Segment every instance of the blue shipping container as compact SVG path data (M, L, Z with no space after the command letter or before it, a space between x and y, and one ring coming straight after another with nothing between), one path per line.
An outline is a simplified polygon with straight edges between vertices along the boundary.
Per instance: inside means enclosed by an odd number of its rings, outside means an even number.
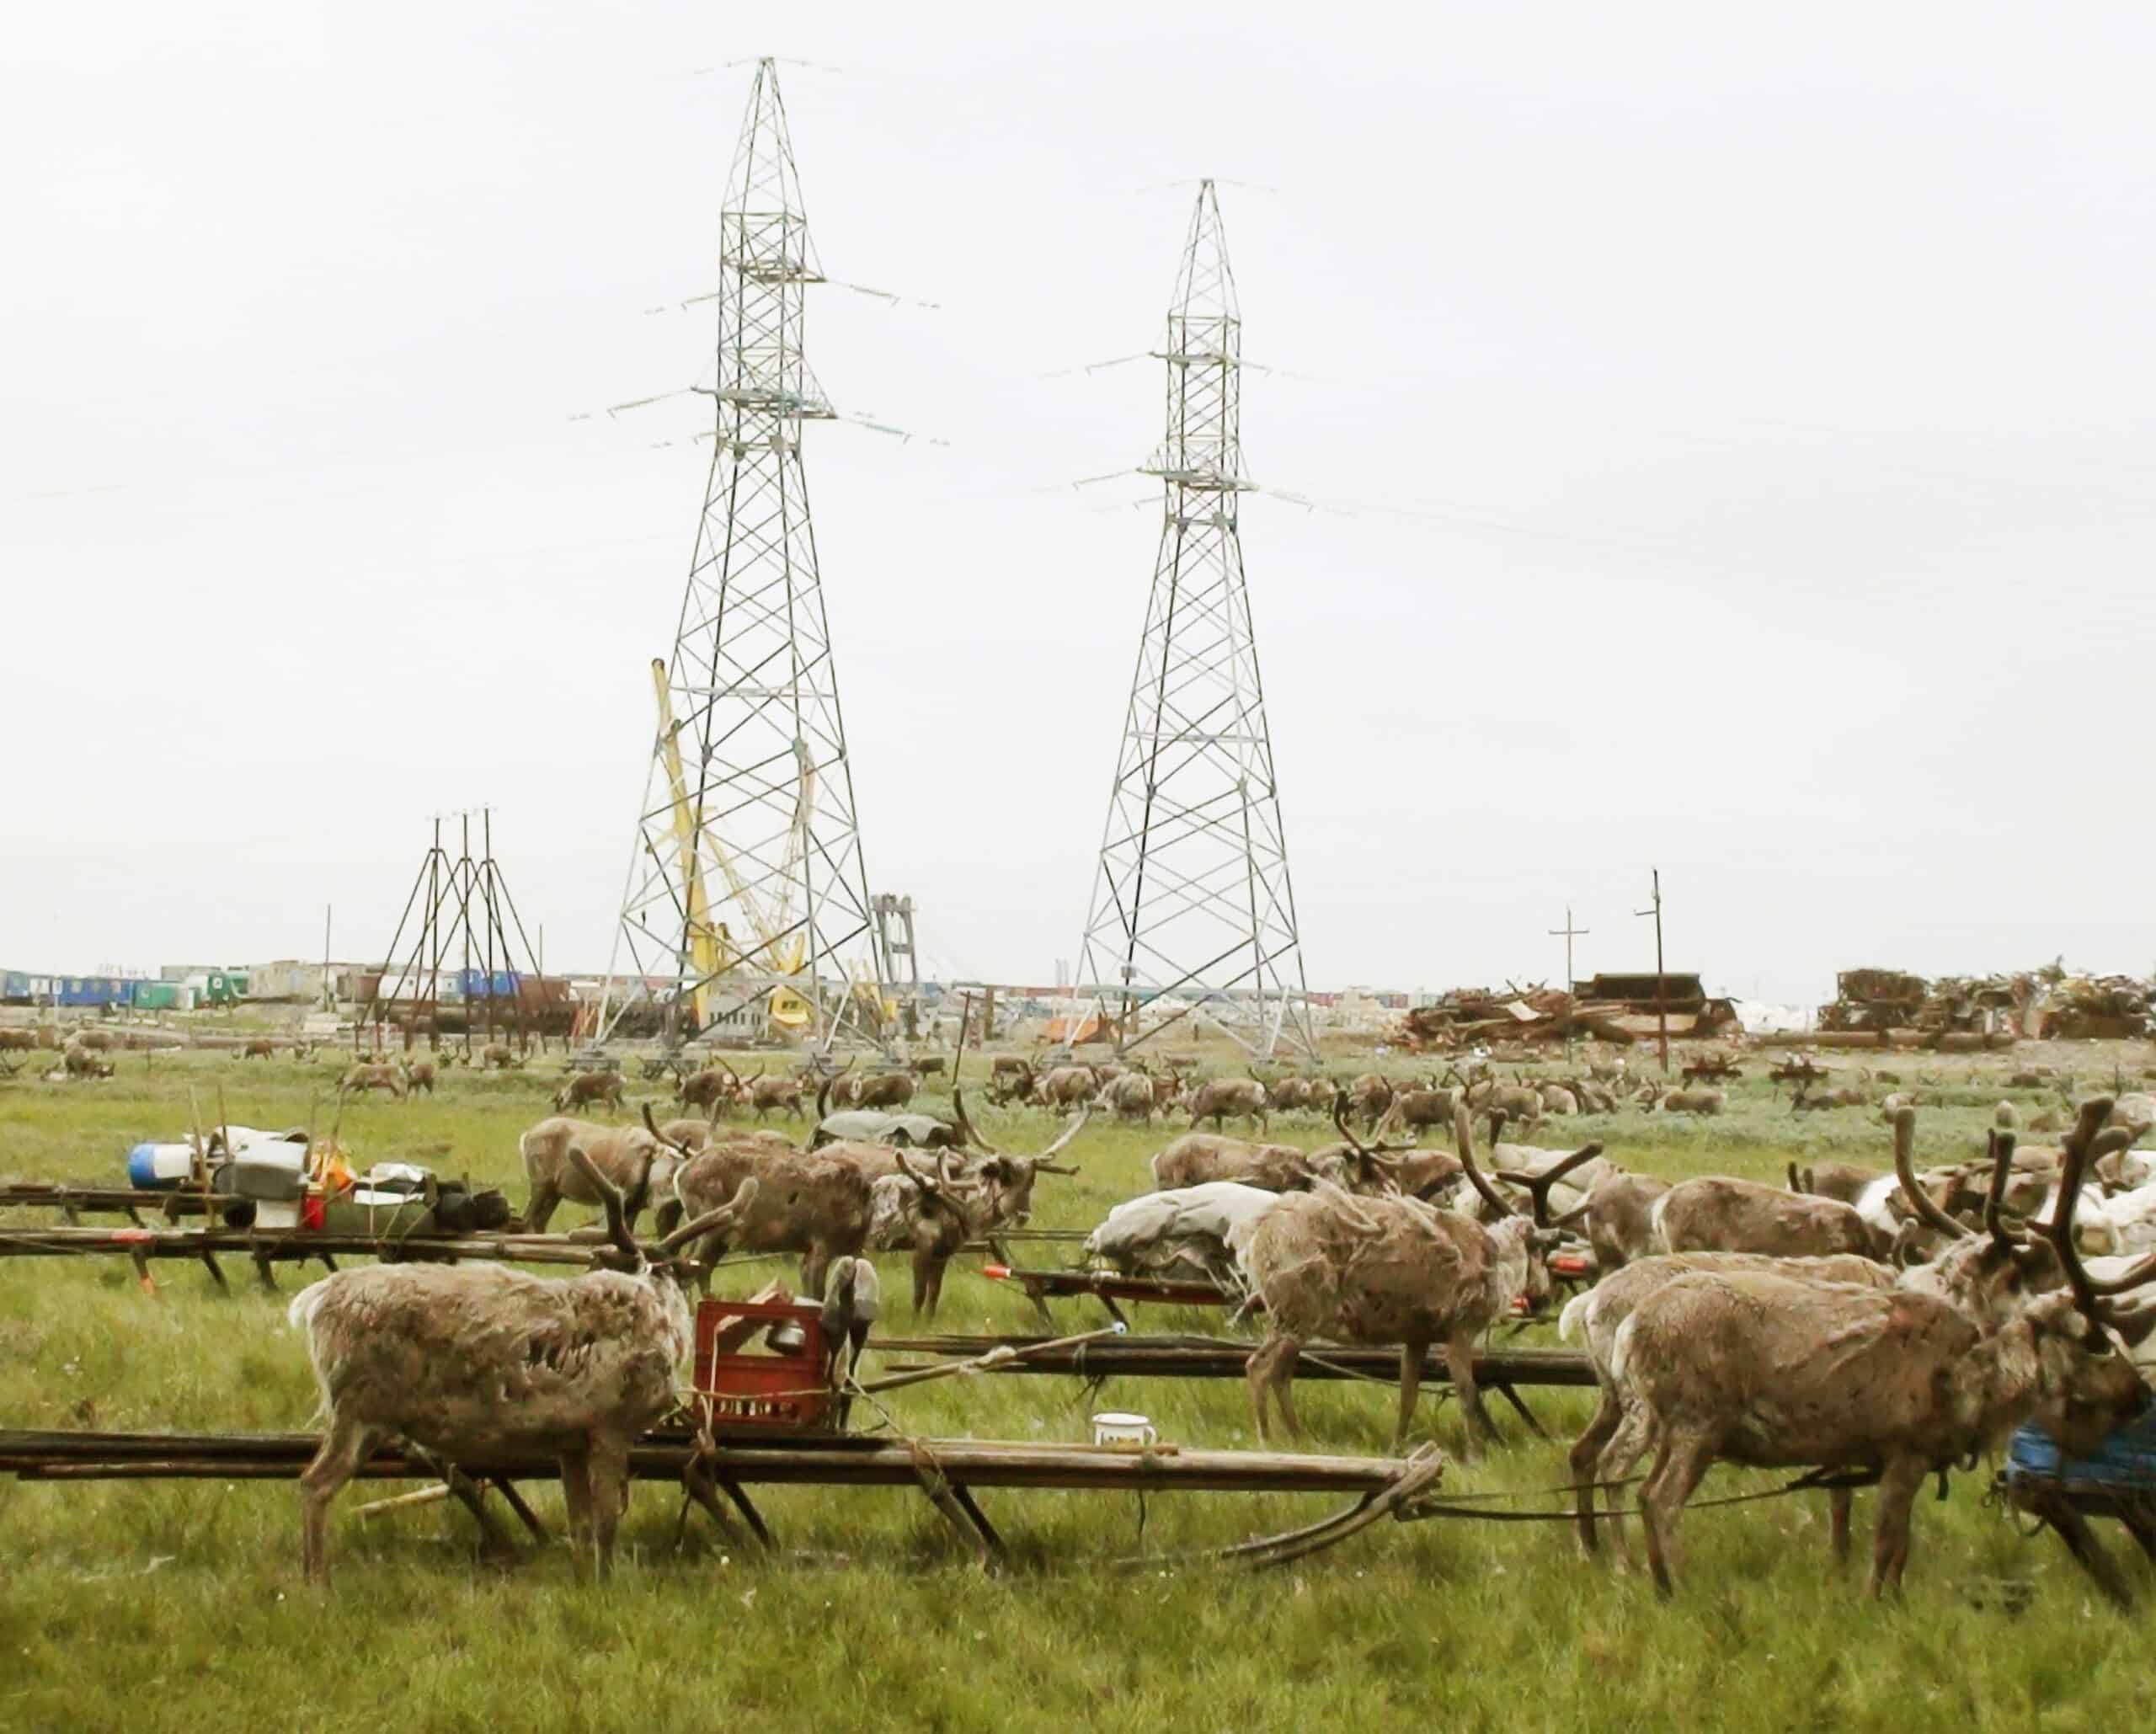
M120 978L77 977L54 978L57 1000L64 1006L95 1007L130 1003L131 984Z

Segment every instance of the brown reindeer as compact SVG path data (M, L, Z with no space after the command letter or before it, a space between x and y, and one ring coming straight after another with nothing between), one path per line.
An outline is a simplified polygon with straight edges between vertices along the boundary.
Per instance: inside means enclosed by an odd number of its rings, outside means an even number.
M1080 1064L1056 1067L1040 1075L1035 1085L1035 1096L1040 1105L1057 1110L1080 1106L1093 1098L1100 1090L1102 1080L1097 1068Z
M1549 1278L1540 1254L1559 1237L1529 1218L1514 1215L1474 1164L1469 1128L1456 1128L1470 1179L1502 1218L1494 1227L1401 1197L1354 1197L1322 1183L1312 1192L1291 1194L1256 1221L1239 1257L1267 1311L1267 1335L1246 1369L1259 1438L1267 1438L1268 1396L1292 1435L1301 1433L1292 1405L1293 1369L1305 1339L1400 1346L1400 1406L1395 1449L1404 1443L1412 1427L1425 1356L1433 1342L1443 1342L1451 1379L1468 1421L1466 1456L1475 1456L1478 1428L1494 1433L1476 1385L1472 1345L1481 1331L1521 1299L1534 1310L1549 1294Z
M1150 1166L1157 1190L1180 1189L1214 1181L1236 1181L1268 1191L1281 1192L1305 1189L1312 1184L1313 1175L1305 1153L1293 1146L1270 1144L1255 1144L1220 1134L1191 1132L1177 1137L1151 1159Z
M798 1119L803 1113L803 1099L806 1083L801 1077L769 1074L760 1071L748 1077L749 1092L747 1100L760 1123L771 1111L782 1108Z
M853 1106L866 1109L898 1110L905 1107L915 1092L917 1079L908 1071L892 1071L862 1077L855 1092Z
M611 1071L585 1071L569 1077L554 1095L553 1104L558 1112L580 1108L594 1102L604 1102L617 1112L622 1109L624 1085L621 1073Z
M1618 1331L1611 1372L1625 1414L1603 1465L1620 1476L1650 1449L1658 1454L1640 1502L1650 1563L1662 1593L1671 1592L1673 1544L1680 1513L1705 1470L1716 1458L1764 1467L1876 1467L1882 1470L1870 1592L1898 1587L1908 1554L1911 1509L1924 1478L1935 1467L1993 1446L2019 1422L2035 1416L2068 1454L2084 1454L2147 1406L2149 1394L2108 1327L2146 1329L2145 1316L2130 1323L2108 1296L2146 1282L2156 1259L2100 1284L2083 1270L2073 1242L2073 1213L2089 1166L2123 1141L2122 1133L2100 1131L2111 1103L2100 1098L2086 1105L2068 1144L2049 1248L2069 1288L2014 1305L1972 1307L1905 1284L1886 1296L1845 1287L1822 1288L1765 1272L1686 1275L1654 1292ZM2012 1152L2008 1134L1993 1134L1994 1168L1985 1237L1964 1235L1940 1262L1959 1261L1965 1294L1984 1293L1986 1270L2024 1283L2032 1269L2025 1246L2002 1225L1997 1207ZM1910 1188L1910 1205L1929 1218L1920 1189Z
M388 1094L399 1102L405 1099L406 1090L403 1080L397 1068L388 1064L360 1063L349 1067L340 1078L338 1088L339 1096L378 1090Z
M684 1106L698 1107L714 1116L740 1099L744 1086L739 1075L723 1060L714 1059L712 1064L677 1080L676 1097Z
M611 1246L593 1253L619 1266L569 1279L543 1278L499 1264L382 1263L342 1271L302 1291L287 1310L290 1325L306 1332L327 1422L321 1445L301 1476L303 1570L309 1580L327 1581L328 1506L382 1439L403 1439L449 1463L542 1455L558 1459L574 1542L605 1572L628 1495L631 1445L677 1406L679 1371L691 1348L691 1316L675 1267L652 1262L631 1236L617 1190L588 1165L584 1175L605 1204ZM755 1197L751 1185L660 1244L661 1258L694 1238L724 1233Z
M642 1126L610 1127L559 1115L539 1122L520 1137L519 1150L531 1190L524 1216L528 1232L544 1233L558 1204L563 1200L595 1208L603 1205L602 1193L582 1177L586 1166L595 1169L621 1194L630 1225L649 1202L670 1199L680 1144L665 1145Z
M1191 1123L1193 1128L1209 1118L1219 1132L1228 1117L1247 1118L1261 1136L1269 1127L1269 1115L1267 1087L1256 1079L1214 1079L1198 1086L1191 1101Z

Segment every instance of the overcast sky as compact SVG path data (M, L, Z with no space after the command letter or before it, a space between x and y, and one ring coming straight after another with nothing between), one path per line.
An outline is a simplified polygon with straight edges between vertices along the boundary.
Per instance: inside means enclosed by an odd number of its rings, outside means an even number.
M1565 904L1585 927L1581 969L1652 967L1648 867L1662 867L1671 962L1737 993L1816 1001L1838 967L2150 968L2150 568L2156 558L2156 107L2147 98L2156 20L2144 6L1239 6L1235 24L1170 29L1173 8L526 3L500 8L275 3L37 7L13 19L0 75L0 963L68 969L314 954L332 902L339 956L385 947L435 814L491 803L509 883L557 968L605 965L652 736L647 659L669 649L708 461L704 399L572 419L690 382L710 359L712 309L646 312L713 287L718 209L755 55L777 54L814 237L828 273L908 300L813 291L808 352L835 403L921 437L814 425L807 457L873 888L914 894L931 957L979 976L1043 979L1077 948L1159 525L1148 483L1070 483L1139 462L1159 435L1158 364L1066 371L1156 345L1197 176L1216 176L1246 326L1244 445L1257 478L1315 503L1251 502L1244 537L1310 981L1420 986L1560 976Z

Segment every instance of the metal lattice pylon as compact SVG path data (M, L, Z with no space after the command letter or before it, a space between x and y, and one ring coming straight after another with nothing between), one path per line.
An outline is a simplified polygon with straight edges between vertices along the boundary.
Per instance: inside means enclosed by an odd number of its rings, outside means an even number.
M671 659L652 664L659 725L626 886L600 1032L609 1034L638 998L658 996L675 1032L747 1017L825 1049L835 1040L882 1040L883 996L874 963L866 873L801 455L803 422L832 417L802 354L804 289L824 278L809 239L773 61L758 62L722 213L715 451Z
M1165 520L1083 945L1077 985L1118 1022L1121 1046L1128 1048L1187 1014L1217 1024L1255 1054L1269 1054L1281 1040L1315 1052L1283 828L1239 536L1239 499L1254 488L1243 467L1240 435L1241 322L1214 184L1202 183L1166 325L1166 435L1144 472L1163 479Z

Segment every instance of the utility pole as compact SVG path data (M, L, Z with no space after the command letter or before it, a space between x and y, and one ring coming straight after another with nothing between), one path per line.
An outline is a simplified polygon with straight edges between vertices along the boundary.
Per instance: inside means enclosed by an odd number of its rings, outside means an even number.
M1162 443L1141 471L1163 483L1164 520L1074 990L1081 1029L1096 1006L1124 1053L1155 1037L1177 1017L1203 1016L1257 1058L1269 1058L1280 1041L1315 1057L1315 1048L1240 536L1240 498L1255 488L1243 465L1240 438L1241 317L1213 180L1202 181L1166 327L1166 423ZM1162 1000L1186 1008L1140 1032L1143 1009Z
M1662 901L1659 886L1658 867L1652 869L1652 904L1650 909L1634 912L1639 917L1652 915L1655 920L1657 974L1657 1007L1660 1066L1664 1077L1669 1074L1669 1059L1666 999L1666 978L1664 971L1662 912Z
M1566 986L1568 1000L1572 994L1574 983L1573 942L1575 937L1587 936L1592 930L1575 929L1572 920L1572 911L1568 903L1566 908L1564 928L1558 930L1546 930L1550 936L1563 936L1566 942ZM1568 1014L1566 1029L1566 1050L1568 1066L1573 1054L1574 1036L1572 1022Z

